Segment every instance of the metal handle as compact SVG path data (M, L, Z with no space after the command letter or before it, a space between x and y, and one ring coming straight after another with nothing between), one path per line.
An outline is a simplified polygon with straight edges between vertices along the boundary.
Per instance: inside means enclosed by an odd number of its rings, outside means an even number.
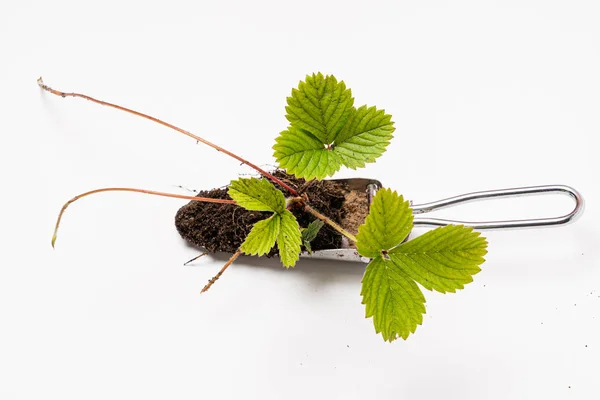
M570 213L558 217L530 219L499 221L477 222L460 221L431 218L414 218L414 225L443 226L451 224L456 225L463 225L479 229L491 229L512 228L546 226L566 224L574 219L583 210L584 202L582 196L574 189L570 187L562 185L549 185L485 191L469 193L429 203L417 205L412 205L413 214L420 214L443 208L477 200L488 199L498 197L510 197L539 194L557 193L569 195L575 202L575 207Z

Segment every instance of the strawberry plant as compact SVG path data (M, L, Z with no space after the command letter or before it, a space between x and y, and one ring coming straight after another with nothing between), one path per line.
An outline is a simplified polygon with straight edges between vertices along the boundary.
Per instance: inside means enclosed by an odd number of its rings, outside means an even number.
M340 218L334 218L318 208L314 188L324 188L329 182L323 178L330 177L342 167L357 169L376 161L386 150L395 128L390 115L375 107L355 106L352 94L343 81L320 73L307 76L287 99L286 115L289 125L275 140L274 155L281 171L268 172L237 155L187 131L148 115L82 94L56 91L38 80L41 89L62 97L77 97L140 116L175 130L232 157L256 170L261 176L231 180L226 192L212 191L189 196L129 188L103 188L81 194L68 201L60 211L52 240L54 246L59 225L66 208L76 200L95 193L111 191L130 191L190 200L193 204L209 203L201 212L223 213L230 209L233 216L239 208L238 221L243 220L235 229L243 229L245 224L250 229L243 239L228 241L235 246L229 249L233 254L221 270L201 291L206 292L240 254L261 256L278 254L284 267L294 267L303 248L312 253L313 241L327 228L338 238L344 237L353 244L360 255L369 259L362 282L361 294L367 317L372 317L376 330L387 341L408 337L422 323L425 312L425 298L420 287L444 293L454 292L473 280L486 254L487 242L479 233L461 225L436 228L410 241L406 240L413 227L413 214L409 202L393 190L381 188L373 198L367 216L361 220L358 229L349 229ZM196 219L184 211L178 229L182 232L184 226L192 226L191 235L200 228L192 223ZM207 238L215 235L213 230L194 243L214 251L225 248L210 246Z

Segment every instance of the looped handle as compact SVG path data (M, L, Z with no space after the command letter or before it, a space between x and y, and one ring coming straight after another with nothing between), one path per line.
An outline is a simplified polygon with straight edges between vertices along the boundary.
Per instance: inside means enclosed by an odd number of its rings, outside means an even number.
M485 191L469 193L429 203L417 205L412 205L413 214L420 214L443 208L477 200L488 199L498 197L510 197L540 194L557 193L569 195L575 202L575 207L570 213L558 217L530 219L499 221L477 222L460 221L431 218L414 218L414 225L440 226L451 225L462 225L479 229L492 229L513 228L547 226L565 224L571 221L582 212L584 204L582 196L574 189L568 186L560 185L549 185Z

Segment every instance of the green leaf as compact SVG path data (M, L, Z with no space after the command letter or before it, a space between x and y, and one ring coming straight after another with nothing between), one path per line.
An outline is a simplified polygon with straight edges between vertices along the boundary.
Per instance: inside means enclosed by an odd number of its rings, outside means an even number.
M381 250L388 250L396 246L404 240L413 228L413 217L412 210L409 206L409 202L404 200L403 196L397 194L396 192L389 189L380 189L375 196L370 207L370 211L366 219L364 224L359 227L357 237L357 249L360 254L365 257L374 258L381 254Z
M366 306L366 317L373 317L376 332L381 332L385 340L391 341L399 337L406 339L422 321L425 300L417 285L417 282L427 289L442 292L453 292L472 281L472 276L481 270L479 266L485 261L483 257L487 252L487 241L477 232L463 226L449 226L437 228L413 240L403 243L413 226L412 210L402 196L388 189L380 189L376 195L364 224L360 226L357 236L357 249L360 254L372 259L365 272L362 289L363 301Z
M353 169L364 167L366 163L374 162L385 150L391 140L394 129L390 115L373 107L362 106L357 109L353 108L353 99L343 82L339 82L332 76L324 76L320 73L307 76L306 82L301 82L298 89L293 89L292 96L288 98L287 118L290 122L290 127L279 135L274 146L274 155L280 166L296 176L309 180L314 178L321 179L338 171L342 165Z
M307 76L305 82L300 82L298 89L292 89L292 96L287 98L286 117L292 126L310 133L322 143L332 143L337 135L344 127L352 111L354 100L350 90L346 88L344 82L338 82L334 76L324 76L320 73Z
M363 298L363 302L366 306L366 317L373 317L376 332L381 333L385 341L394 341L398 336L406 340L410 333L414 333L418 325L422 324L425 307L425 299L421 291L413 280L400 268L390 261L378 256L369 263L363 277L361 294Z
M241 246L241 249L245 254L261 256L268 253L277 242L280 258L283 265L288 268L293 267L299 258L302 240L299 225L294 215L289 211L284 209L282 213L277 213L267 219L256 222L252 229Z
M318 234L320 230L324 225L323 221L317 219L317 220L312 221L305 229L303 229L301 233L303 241L310 242L314 240Z
M228 192L231 198L235 200L237 204L249 210L274 212L273 216L255 223L250 232L240 247L245 254L261 256L268 253L277 244L283 265L289 268L294 266L299 257L302 242L299 224L294 216L286 207L286 201L283 193L275 188L270 182L264 179L251 178L247 179L243 178L231 182Z
M410 277L429 290L435 290L439 292L454 292L458 289L463 289L464 285L473 281L472 276L480 272L480 265L485 261L484 257L487 253L487 240L471 228L453 225L437 228L395 248L389 252L390 259L402 268Z
M306 248L306 251L310 254L312 254L311 242L315 239L324 224L324 222L320 220L314 220L306 228L301 230L302 245Z
M243 178L231 181L228 191L229 196L236 201L238 205L248 210L259 211L270 211L280 213L286 209L286 201L282 192L278 190L266 179L249 178Z
M311 255L312 255L312 248L310 242L303 241L303 244L307 252Z
M299 129L290 126L288 129L280 133L273 148L275 150L274 155L278 162L280 167L285 169L288 173L310 180L316 178L321 179L327 176L331 176L341 168L341 159L337 154L324 148L324 144L312 135Z
M289 210L284 210L284 212L280 214L281 218L281 222L279 234L277 238L277 244L281 261L286 268L293 267L299 258L299 254L301 250L301 235L299 225L294 215Z
M274 246L280 231L281 221L279 214L275 214L264 220L259 221L255 223L252 229L241 246L241 250L246 254L251 255L256 255L261 256L268 253Z
M395 129L390 115L386 114L384 110L378 110L374 107L361 106L358 110L354 111L352 118L343 131L335 140L333 152L339 156L343 165L353 169L365 167L365 163L369 163L373 162L384 153L390 141L393 137L392 134Z

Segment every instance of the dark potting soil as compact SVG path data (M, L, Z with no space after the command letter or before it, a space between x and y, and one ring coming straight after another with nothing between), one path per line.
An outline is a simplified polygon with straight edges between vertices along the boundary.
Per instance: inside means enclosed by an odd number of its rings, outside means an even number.
M175 218L175 224L178 231L183 238L192 244L203 248L210 252L222 252L235 253L256 222L269 217L273 213L265 212L249 211L235 205L191 201L179 209ZM300 192L308 195L311 206L356 235L359 224L363 223L368 211L366 193L350 191L346 184L327 180L307 182L279 170L274 175ZM311 244L313 250L331 249L341 247L342 235L326 224ZM197 197L229 199L226 188L198 192ZM305 227L316 218L313 215L298 209L290 210L296 217L301 227ZM269 255L277 254L276 247Z

